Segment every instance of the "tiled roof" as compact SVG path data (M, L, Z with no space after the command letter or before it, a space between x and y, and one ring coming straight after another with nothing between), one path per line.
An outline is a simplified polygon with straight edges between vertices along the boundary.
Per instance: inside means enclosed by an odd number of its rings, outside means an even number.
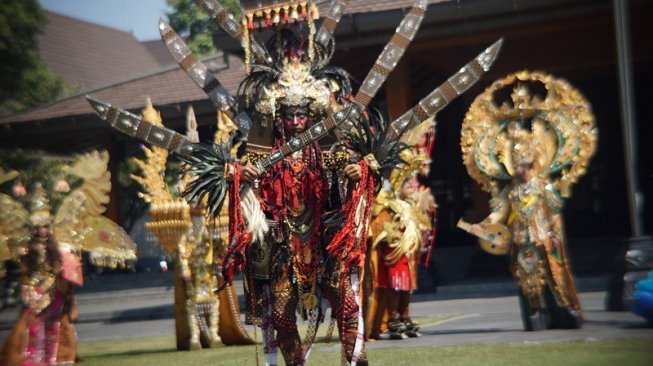
M168 66L174 64L175 62L168 50L164 42L159 39L154 40L141 42L141 44L157 61L161 66Z
M120 80L124 80L160 69L161 65L154 56L129 33L76 19L48 11L48 22L45 28L45 32L39 38L39 53L52 72L67 81L74 84L80 84L82 91L99 87Z
M95 86L108 85L88 93L101 100L109 102L121 108L129 109L142 107L144 95L150 96L154 105L163 105L208 99L205 95L179 67L174 64L162 71L151 73L162 65L169 65L171 59L162 43L157 41L139 43L128 33L106 27L85 22L49 12L51 21L42 41L41 51L48 64L54 72L69 80L75 75L83 75L90 84ZM40 121L60 117L89 114L93 113L83 93L23 113L0 118L0 124L30 121ZM350 14L366 12L377 12L411 7L413 0L352 0L345 11ZM230 67L217 73L218 77L230 93L236 94L239 82L245 77L242 61L237 57L229 56ZM429 0L429 4L446 2L452 0ZM328 8L328 4L320 5L323 15ZM129 77L133 79L111 85L109 84ZM143 75L148 69L151 74L134 78L135 75ZM216 62L221 62L222 57L215 57Z
M413 0L350 0L349 4L346 7L345 14L353 14L367 12L378 12L397 9L406 8L410 7L415 1ZM326 10L329 8L329 4L324 4L320 5L321 14L326 14ZM428 0L428 4L432 4L453 1L451 0Z
M198 88L186 73L175 64L169 68L147 76L141 77L95 90L88 93L94 97L103 101L111 103L117 107L125 109L142 108L144 101L144 96L150 96L154 105L166 105L207 99L206 94ZM79 94L42 107L18 114L0 118L0 124L30 121L40 121L60 117L90 114L94 113L87 101L84 94ZM204 60L204 62L209 68L215 71L216 76L230 93L236 94L240 81L245 77L243 62L237 57L228 56L229 67L224 63L222 54Z

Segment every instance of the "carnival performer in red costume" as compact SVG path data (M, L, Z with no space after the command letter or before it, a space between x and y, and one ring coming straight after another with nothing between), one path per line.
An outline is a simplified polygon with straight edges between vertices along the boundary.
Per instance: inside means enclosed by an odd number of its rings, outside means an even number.
M276 1L271 3L252 0L241 1L243 18L239 22L215 0L197 0L221 28L243 45L246 76L237 96L230 95L206 66L202 64L172 29L162 21L160 28L162 37L173 57L197 85L205 91L216 107L239 128L228 143L195 144L180 134L89 97L89 102L100 117L122 132L175 152L183 161L187 173L195 177L184 192L187 199L205 203L208 215L217 216L228 194L230 243L220 271L228 284L238 270L244 272L247 292L247 320L261 327L266 365L277 365L277 346L287 365L305 365L319 324L328 303L337 322L341 341L343 364L368 365L364 350L360 282L366 252L367 232L374 197L383 177L387 178L399 162L399 153L406 145L398 140L403 133L428 119L476 82L494 61L501 42L489 48L404 115L391 123L385 123L367 108L414 38L425 13L427 1L416 0L357 91L353 92L349 77L343 69L328 64L336 48L333 34L348 1L334 0L319 31L313 21L319 17L316 5L308 1ZM297 313L308 320L308 331L301 339L297 329ZM236 160L230 153L238 148Z

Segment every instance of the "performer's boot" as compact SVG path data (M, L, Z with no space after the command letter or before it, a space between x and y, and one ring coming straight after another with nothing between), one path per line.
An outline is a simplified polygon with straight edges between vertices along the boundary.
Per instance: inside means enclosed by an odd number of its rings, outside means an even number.
M577 329L581 328L583 321L580 312L579 312L571 307L568 307L564 310L566 310L568 319L567 324L567 328L570 329Z
M286 365L300 366L304 364L304 361L302 357L302 346L298 332L296 329L277 329L277 340L279 348L283 356Z
M399 320L397 316L389 318L391 319L388 322L388 329L382 333L379 337L380 339L384 339L399 340L408 337L404 334L406 330L404 323Z
M535 313L529 316L530 327L526 330L534 331L538 331L547 329L546 319L546 315L543 311L538 309Z
M421 335L418 332L419 328L419 324L411 319L409 315L410 292L406 291L400 291L399 294L398 313L401 315L400 319L404 326L405 330L404 334L409 337L417 337Z
M409 317L407 317L403 319L403 320L406 330L405 334L409 337L418 337L422 335L418 332L418 331L420 327L419 323L415 321L414 321Z
M190 336L190 350L193 351L197 350L201 350L202 348L200 337L200 332L199 321L194 304L190 300L186 300L188 301L187 310L188 308L188 316Z

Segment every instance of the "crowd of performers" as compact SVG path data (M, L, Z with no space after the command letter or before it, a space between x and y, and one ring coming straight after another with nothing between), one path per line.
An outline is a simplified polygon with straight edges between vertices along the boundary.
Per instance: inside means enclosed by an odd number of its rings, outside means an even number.
M244 46L246 75L237 96L231 96L166 23L161 24L162 37L174 58L216 105L220 124L214 139L200 142L192 118L186 136L165 128L150 102L140 117L89 97L89 101L98 115L116 129L152 144L138 164L143 173L133 178L144 187L143 198L150 203L152 219L147 227L176 260L175 300L178 349L192 349L253 342L240 323L232 286L235 274L242 271L246 297L246 322L261 329L264 358L267 365L276 365L279 352L287 365L306 365L318 328L329 306L338 329L343 365L367 365L365 339L400 339L419 336L419 326L409 313L410 293L416 289L416 267L434 241L436 204L428 188L421 185L429 151L416 142L424 132L435 128L433 116L488 72L501 44L492 45L394 122L367 107L414 37L426 9L426 1L416 1L356 92L346 70L328 64L335 48L333 33L347 1L334 1L321 28L316 30L317 7L310 3L293 1L264 8L259 1L244 1L242 23L229 16L217 1L197 1L222 28ZM497 82L475 101L464 121L461 142L465 164L472 177L492 195L490 216L478 224L462 226L480 238L489 252L511 256L510 270L518 283L525 330L581 327L583 317L566 253L560 210L571 185L583 174L597 141L590 108L581 95L563 81L544 74L520 72ZM65 282L65 262L52 231L65 223L34 224L24 260L24 312L12 336L3 350L21 350L22 365L51 364L55 361L75 361L74 343L68 335L75 313L71 285ZM169 150L182 161L183 172L176 187L167 187L163 179ZM541 83L548 94L535 97L525 85L528 81ZM511 102L493 100L500 88L513 89ZM261 43L255 34L258 27L267 33L267 42ZM298 331L298 317L308 322L305 335Z

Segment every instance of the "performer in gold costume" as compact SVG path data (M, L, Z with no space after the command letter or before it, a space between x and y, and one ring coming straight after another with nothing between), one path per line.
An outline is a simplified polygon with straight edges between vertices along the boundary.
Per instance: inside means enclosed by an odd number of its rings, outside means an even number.
M429 189L420 186L417 175L429 160L425 151L416 150L403 150L401 156L405 163L393 171L389 181L376 198L370 232L372 243L368 260L369 279L373 282L373 290L367 298L368 304L366 314L366 336L371 339L400 339L419 336L419 324L411 319L409 310L410 294L417 289L417 267L422 253L430 243L429 237L432 232L435 203Z
M80 257L82 251L87 251L93 264L112 268L134 264L136 259L134 243L118 225L101 215L107 202L110 188L110 176L107 170L108 156L106 152L92 152L76 157L72 163L64 166L63 172L81 181L81 185L68 194L56 210L51 209L46 189L38 182L32 190L28 208L23 207L22 201L0 193L0 248L1 260L14 259L20 261L23 267L21 294L23 309L17 323L0 351L0 365L48 365L74 363L77 359L77 339L73 322L78 318L73 291L73 285L82 286L83 280ZM17 172L7 173L0 168L0 183L17 176Z
M191 177L182 177L178 187L168 187L165 179L168 151L154 146L144 149L146 157L142 160L135 159L135 163L142 171L140 176L131 177L146 189L141 195L151 206L152 219L146 226L156 235L166 252L175 257L175 322L177 349L182 350L193 350L218 347L223 344L249 344L253 343L240 322L237 296L233 287L229 286L218 295L214 294L219 285L214 268L221 262L226 250L228 219L226 211L214 219L207 219L204 204L195 202L189 204L184 199L174 196L175 191L183 191L183 187ZM233 125L219 117L218 130L214 138L218 141L226 141L234 129ZM161 117L148 98L142 113L143 118L162 125ZM197 142L197 123L191 106L187 114L187 136Z
M497 81L474 101L463 122L461 145L468 172L484 189L492 194L490 204L491 214L479 224L470 226L471 232L487 240L483 245L494 254L508 254L511 259L510 271L519 285L519 297L525 330L538 330L548 328L577 328L581 326L583 317L567 253L561 212L565 198L570 196L570 186L585 173L590 158L595 150L597 135L590 106L581 94L565 81L543 73L523 71ZM512 101L496 102L497 92L512 87ZM536 95L537 86L546 91L544 96ZM504 244L499 238L511 236ZM508 225L505 231L500 225Z

